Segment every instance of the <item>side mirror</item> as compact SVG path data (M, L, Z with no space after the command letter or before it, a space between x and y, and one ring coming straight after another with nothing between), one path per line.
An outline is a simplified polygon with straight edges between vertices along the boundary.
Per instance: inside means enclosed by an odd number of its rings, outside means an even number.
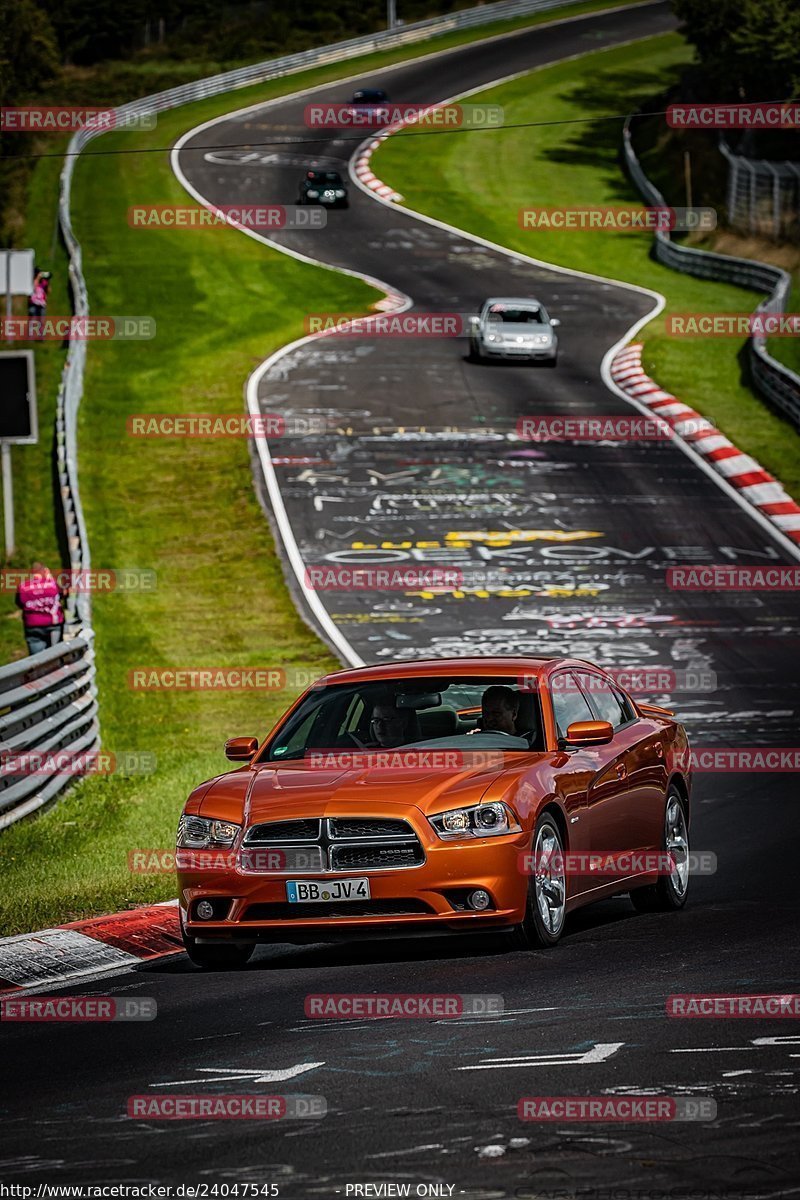
M560 319L556 318L551 318L550 323L552 327L557 327L561 325Z
M469 327L471 332L475 332L479 329L480 323L480 319L479 315L474 315L469 317Z
M565 740L565 744L577 747L606 744L613 739L613 728L610 722L604 721L591 720L571 723L568 727Z
M228 759L232 761L250 761L258 750L258 740L254 737L236 737L225 742L225 754Z

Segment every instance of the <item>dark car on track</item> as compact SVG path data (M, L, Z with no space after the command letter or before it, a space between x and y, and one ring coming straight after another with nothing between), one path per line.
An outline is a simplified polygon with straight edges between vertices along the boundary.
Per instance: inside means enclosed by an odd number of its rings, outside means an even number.
M354 118L370 123L374 119L375 123L385 122L387 113L386 107L388 99L387 93L381 89L371 88L355 90L348 107Z
M331 170L309 169L300 184L298 200L300 204L316 204L336 208L348 208L348 195L346 186L339 173Z

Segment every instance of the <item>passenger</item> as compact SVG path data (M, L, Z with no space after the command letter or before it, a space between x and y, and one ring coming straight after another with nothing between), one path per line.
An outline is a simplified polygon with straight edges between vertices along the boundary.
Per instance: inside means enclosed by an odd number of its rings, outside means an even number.
M484 692L482 698L482 712L481 731L486 732L498 732L517 736L516 721L519 708L519 698L512 688L502 685L491 685Z

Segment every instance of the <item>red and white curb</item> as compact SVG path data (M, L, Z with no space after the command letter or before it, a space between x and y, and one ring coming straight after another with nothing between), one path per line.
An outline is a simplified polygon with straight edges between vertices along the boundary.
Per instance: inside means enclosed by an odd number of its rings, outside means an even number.
M371 170L370 163L372 155L380 146L384 137L379 137L365 143L355 161L354 172L359 181L368 189L387 200L398 202L403 201L403 196L377 178ZM383 136L389 132L388 127Z
M778 528L785 537L800 545L800 507L786 492L780 483L755 460L742 452L709 421L690 407L659 387L643 370L641 365L642 343L634 343L623 348L613 359L610 369L611 376L617 386L630 397L648 406L717 471L732 486Z
M183 950L179 924L177 900L102 917L84 920L37 932L0 939L0 993L67 982L115 968L124 968Z

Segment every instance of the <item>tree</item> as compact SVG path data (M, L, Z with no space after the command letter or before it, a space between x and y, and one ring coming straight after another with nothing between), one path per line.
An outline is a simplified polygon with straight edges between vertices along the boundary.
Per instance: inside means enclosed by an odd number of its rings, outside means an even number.
M674 12L685 24L686 37L696 48L703 70L703 83L707 98L721 101L789 101L800 95L800 6L796 0L692 0L673 0Z

